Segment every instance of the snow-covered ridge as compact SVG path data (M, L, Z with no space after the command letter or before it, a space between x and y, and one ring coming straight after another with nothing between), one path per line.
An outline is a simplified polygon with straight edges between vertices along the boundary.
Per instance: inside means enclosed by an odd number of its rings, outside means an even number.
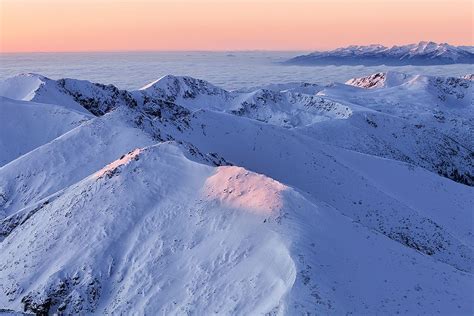
M244 89L236 91L227 91L217 87L208 82L188 77L179 77L168 75L138 90L144 93L145 98L160 99L175 103L191 109L206 109L216 111L221 111L289 128L305 125L324 120L328 117L337 118L345 118L351 115L350 109L334 102L311 95L322 89L319 85L301 83L297 84L273 85L263 88Z
M385 73L376 73L369 76L358 78L354 78L347 81L346 84L358 87L370 89L371 88L376 88L391 87L403 84L410 80L414 77L406 74L394 72L387 72Z
M150 96L154 98L165 99L171 102L175 102L178 100L193 99L201 95L206 95L217 96L225 100L225 99L230 98L229 93L225 90L215 86L206 81L185 76L178 77L178 76L167 75L139 89L146 92Z
M34 74L16 78L16 85L1 83L2 93L17 98L43 98L43 103L0 98L0 108L26 132L31 119L39 140L24 147L25 152L0 168L0 308L43 314L296 314L472 314L472 264L474 249L472 214L474 170L472 81L466 79L383 73L324 87L312 84L277 84L228 92L200 79L167 76L139 91L124 91L109 86L71 79L51 80ZM15 136L13 142L1 134L0 145L10 150L24 136ZM35 118L53 128L54 133L46 133ZM15 117L15 107L21 110L21 117ZM81 112L71 109L71 105L80 107Z
M444 295L449 297L449 305L421 305L423 309L448 311L468 297L464 290L468 280L444 265L362 228L323 203L311 202L291 188L267 177L236 167L215 168L190 161L174 143L163 144L135 150L111 164L106 176L91 175L40 205L25 219L10 231L0 245L8 256L1 259L0 283L12 309L41 313L65 312L70 313L127 313L138 311L160 313L217 311L223 313L239 310L243 312L270 311L293 313L315 310L331 312L362 311L372 296L370 288L380 283L379 295L390 295L394 289L406 291L406 284L416 280L429 301L435 298L439 285L433 276L450 275L444 281ZM430 237L429 231L414 238L408 230L394 226L389 234L419 251L432 251L434 256L459 245L459 241L443 231L443 226L436 229L433 248L424 249L423 240ZM374 262L381 264L388 273L380 277L364 278L364 284L349 285L366 274L365 268L374 266ZM431 227L430 219L416 223L422 230ZM413 213L410 220L404 219L404 225L410 225L420 216ZM388 224L383 214L374 213L379 223ZM415 297L407 296L410 310L416 306ZM396 308L392 306L369 305L381 310ZM22 266L9 259L21 258ZM347 291L356 296L347 301ZM469 254L461 248L461 254L469 259ZM327 280L320 285L317 281L318 277ZM318 294L316 302L306 301ZM359 203L368 203L366 195ZM346 164L353 159L345 156ZM350 275L340 274L350 269ZM458 255L449 260L460 260Z
M467 134L461 133L459 129L469 125L470 115L460 115L442 110L445 104L455 108L472 106L472 99L468 97L472 92L472 82L466 79L434 77L388 72L350 80L346 84L366 88L385 88L377 95L371 94L365 97L362 92L350 90L344 85L322 87L311 84L269 85L270 89L257 88L239 91L227 91L202 80L186 77L166 76L137 91L128 92L119 90L115 87L68 79L54 81L38 75L25 75L12 78L19 84L23 79L25 86L30 87L31 77L42 81L44 85L53 88L34 91L28 94L52 103L62 100L67 104L72 101L77 107L84 106L99 116L120 106L133 110L137 115L134 119L136 124L159 140L175 139L169 134L157 129L151 120L159 120L173 125L182 130L189 127L192 111L201 110L208 110L227 113L286 128L307 127L324 121L338 119L348 119L356 112L371 111L367 105L377 98L375 110L380 112L382 104L387 103L387 95L392 94L389 104L396 102L396 106L390 106L386 112L396 113L404 119L417 113L417 108L409 105L411 101L422 98L423 112L428 111L437 125L453 139L470 148ZM414 162L455 180L471 184L470 163L460 162L453 165L451 157L447 162L445 156L452 146L459 147L448 140L449 145L437 146L444 152L441 160L434 157L428 162L423 153L416 154L394 151L393 146L399 147L396 143L390 146L390 150L376 151L385 158L387 153L393 153L388 156ZM317 95L297 92L293 90L301 87L310 87L310 93L317 87ZM462 157L460 161L466 161L468 155L463 148L454 150ZM409 98L402 103L409 106L402 110L399 102L406 94ZM418 116L413 124L417 126L425 126ZM6 80L0 87L8 87L11 80ZM445 137L436 136L435 144ZM448 116L450 124L443 124ZM441 103L441 107L428 104ZM4 93L9 94L9 90L5 88ZM437 158L441 153L437 152Z
M215 111L221 111L246 117L289 128L309 124L330 118L347 118L351 113L350 109L333 101L311 95L323 88L317 85L302 83L282 86L276 85L270 87L274 90L255 88L250 91L226 91L206 81L189 77L182 77L167 75L151 83L136 91L129 91L120 90L112 85L106 85L80 80L68 79L52 80L42 76L33 74L24 74L6 80L0 84L0 95L10 96L20 100L59 104L75 109L86 110L98 117L118 107L122 106L133 108L137 107L145 112L159 114L167 105L172 108L178 105L190 110L196 110L203 109ZM22 86L21 93L17 93L17 86Z
M446 43L438 43L422 41L418 43L399 46L386 47L382 45L356 46L354 45L329 51L315 52L305 55L297 56L287 61L289 64L312 65L325 65L329 64L336 65L425 65L452 64L474 64L474 54L471 49L460 46L453 46Z
M389 72L382 73L377 73L367 76L348 80L346 84L362 88L370 89L379 88L390 88L403 85L408 86L423 86L429 89L438 89L440 93L455 95L460 99L464 98L464 95L469 93L472 88L472 75L466 75L459 78L451 77L422 76L420 75L408 75L408 74L391 71Z
M99 116L104 114L119 106L136 106L136 102L128 92L119 89L112 85L107 85L96 83L92 83L86 80L66 79L53 80L40 75L28 73L15 76L0 83L0 96L8 97L12 99L59 105L75 110L93 114Z
M424 90L434 95L442 101L446 101L450 98L456 99L458 105L473 106L473 101L472 97L473 87L472 81L469 74L460 78L452 77L423 76L421 75L409 75L397 72L387 72L385 73L377 73L369 76L358 78L354 78L347 81L346 84L357 87L369 89L380 88L392 88L401 86L407 89L417 89Z

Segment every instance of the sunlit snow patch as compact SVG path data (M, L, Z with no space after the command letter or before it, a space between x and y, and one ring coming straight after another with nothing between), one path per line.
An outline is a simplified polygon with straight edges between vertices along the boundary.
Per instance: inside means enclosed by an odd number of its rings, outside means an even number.
M110 177L114 175L119 167L127 164L133 160L137 160L139 155L142 151L142 149L138 148L123 156L119 159L109 164L99 171L94 174L94 177L97 179L107 176Z
M230 166L226 166L217 168L217 172L206 180L203 192L205 198L211 200L217 200L229 207L236 208L243 208L253 213L266 215L277 214L283 206L283 200L282 193L289 188L274 180L259 174L252 173L240 167Z

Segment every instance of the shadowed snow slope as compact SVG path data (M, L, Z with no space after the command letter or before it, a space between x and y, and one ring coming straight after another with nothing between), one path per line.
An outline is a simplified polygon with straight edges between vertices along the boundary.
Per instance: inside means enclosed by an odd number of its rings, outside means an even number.
M78 112L64 107L50 104L42 104L31 102L18 101L10 99L4 97L0 97L0 133L2 136L0 139L0 167L22 155L48 142L70 130L91 118L93 116L82 112Z
M0 126L0 142L11 161L0 168L0 308L44 314L211 314L236 315L259 314L347 314L364 315L387 314L473 314L473 236L472 215L474 177L472 81L466 79L419 76L390 73L352 80L351 85L336 83L326 87L271 85L263 88L226 91L199 79L167 76L140 90L129 92L104 85L70 79L53 81L37 75L25 75L1 86L3 94L22 99L40 97L44 104L2 98L1 110L8 115L7 124ZM71 104L88 110L80 113L70 109ZM17 143L12 143L3 131L7 131Z

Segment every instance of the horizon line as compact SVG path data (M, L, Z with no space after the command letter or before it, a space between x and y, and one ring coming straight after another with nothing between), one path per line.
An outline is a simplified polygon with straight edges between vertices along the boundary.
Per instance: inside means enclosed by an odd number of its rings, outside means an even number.
M217 49L189 49L191 50L183 49L170 50L150 49L138 49L136 50L84 50L50 51L0 51L0 54L22 54L49 53L134 53L139 52L162 53L175 53L179 52L184 53L197 53L201 52L205 53L212 52L228 53L239 52L308 52L312 52L317 50L305 49L237 49L233 50L231 49L227 50Z
M230 53L234 52L238 53L253 52L311 52L322 51L320 52L328 51L339 48L343 48L353 46L363 46L380 45L386 47L401 46L415 44L422 42L433 42L439 44L446 44L458 47L461 46L469 46L474 47L474 43L468 43L457 45L452 45L445 41L441 42L437 42L428 40L419 40L421 41L404 44L398 44L386 45L378 43L358 44L350 44L328 49L315 48L309 49L300 48L288 49L261 49L257 48L253 49L129 49L112 49L98 50L94 49L88 50L50 50L40 51L42 50L34 51L0 51L0 54L34 54L36 53L41 54L52 53L56 54L61 53L142 53L147 53L145 52L154 53L190 53L203 52L207 53L211 52L222 53Z

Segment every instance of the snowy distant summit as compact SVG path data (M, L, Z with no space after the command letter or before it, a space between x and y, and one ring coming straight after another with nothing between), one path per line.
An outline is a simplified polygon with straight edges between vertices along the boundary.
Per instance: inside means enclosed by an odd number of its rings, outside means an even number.
M305 55L297 56L287 61L288 64L307 65L387 65L395 66L398 65L433 65L456 64L474 64L474 52L472 46L455 46L444 43L439 43L422 41L415 44L388 47L381 45L374 45L362 46L354 45L329 51L315 52Z

